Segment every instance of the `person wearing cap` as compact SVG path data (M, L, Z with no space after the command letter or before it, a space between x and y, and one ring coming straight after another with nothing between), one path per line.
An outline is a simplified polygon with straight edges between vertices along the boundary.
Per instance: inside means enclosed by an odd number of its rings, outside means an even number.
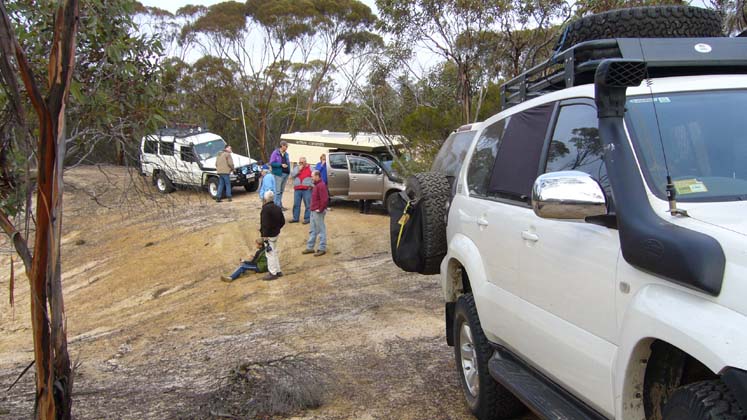
M270 169L268 165L264 164L261 168L261 173L262 177L260 182L259 195L260 200L264 200L264 193L267 191L272 191L277 194L275 190L276 186L275 178L271 172L270 174Z

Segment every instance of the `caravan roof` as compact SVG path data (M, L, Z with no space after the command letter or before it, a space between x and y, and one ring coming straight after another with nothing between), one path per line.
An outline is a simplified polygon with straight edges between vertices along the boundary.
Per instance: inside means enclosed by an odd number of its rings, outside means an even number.
M386 148L386 141L383 135L375 133L359 133L353 138L351 134L347 132L330 132L325 130L320 132L298 132L282 134L281 139L286 141L291 144L296 144L346 150L352 150L368 152L372 152ZM402 136L397 135L387 136L394 147L398 147L402 145Z

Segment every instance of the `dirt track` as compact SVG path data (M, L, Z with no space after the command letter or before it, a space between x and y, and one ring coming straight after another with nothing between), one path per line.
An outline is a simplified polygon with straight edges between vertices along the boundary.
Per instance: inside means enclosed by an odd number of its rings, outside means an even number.
M301 255L309 225L288 224L280 236L282 278L273 282L261 282L258 275L247 275L230 284L219 281L219 275L231 273L241 256L245 259L258 232L260 203L256 194L234 189L234 202L213 203L204 192L182 191L150 200L151 189L145 186L146 195L131 193L139 178L130 179L122 169L85 167L67 172L63 248L63 280L72 358L78 363L75 380L74 414L77 419L266 418L333 419L472 419L461 398L452 353L443 336L443 306L436 277L405 274L392 264L388 249L388 220L379 208L374 215L360 215L354 203L337 202L327 218L329 244L327 256ZM7 394L6 390L32 359L28 284L16 260L15 308L9 306L9 253L4 253L0 263L0 418L30 418L33 404L32 370ZM284 204L290 208L292 197L288 193Z

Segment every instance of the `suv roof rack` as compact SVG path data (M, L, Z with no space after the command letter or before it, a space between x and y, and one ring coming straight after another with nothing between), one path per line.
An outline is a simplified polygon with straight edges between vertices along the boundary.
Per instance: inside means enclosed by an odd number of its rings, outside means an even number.
M197 134L209 131L206 127L202 127L196 124L179 123L171 127L167 127L161 128L157 130L156 135L161 136L186 137Z
M639 60L646 63L649 77L659 77L716 74L734 74L747 73L747 38L712 37L714 38L621 38L586 41L575 45L564 51L556 53L552 58L528 70L501 86L501 104L503 110L547 93L593 82L596 69L603 60L610 58L621 58L625 60Z

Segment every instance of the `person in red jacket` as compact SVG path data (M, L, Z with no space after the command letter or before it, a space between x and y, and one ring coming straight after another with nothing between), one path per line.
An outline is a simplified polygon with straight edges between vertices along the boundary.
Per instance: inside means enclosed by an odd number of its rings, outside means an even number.
M306 249L301 253L306 254L314 253L314 256L321 256L326 254L327 239L326 235L325 214L328 206L329 198L326 185L321 178L321 174L319 170L314 170L312 174L313 186L311 197L311 219L310 234ZM315 253L314 249L317 237L319 237L319 245Z
M295 223L299 222L301 203L303 200L304 206L304 217L303 224L308 224L310 221L310 202L312 186L313 186L310 166L308 165L305 157L300 157L298 165L293 168L291 175L293 179L294 193L294 203L292 213L293 217L290 223Z

